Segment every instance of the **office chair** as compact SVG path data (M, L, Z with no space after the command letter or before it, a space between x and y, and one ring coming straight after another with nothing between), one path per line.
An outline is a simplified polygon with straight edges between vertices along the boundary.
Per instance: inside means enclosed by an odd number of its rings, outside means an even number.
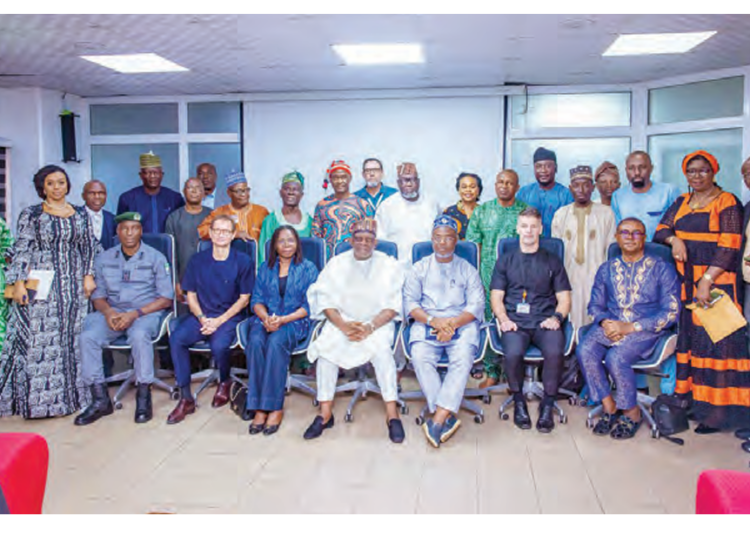
M212 359L209 368L195 373L191 375L191 382L203 380L200 385L194 396L196 400L199 395L211 385L219 382L220 377L219 371ZM240 239L236 239L231 242L231 247L249 256L251 260L253 273L257 272L257 243L253 240L245 241ZM207 340L203 340L189 348L190 352L210 355L210 346ZM245 369L234 367L230 369L230 377L235 380L240 381L239 375L248 373ZM198 252L213 248L211 240L201 240L198 244ZM170 336L177 326L183 317L171 319L168 325L168 332ZM239 342L238 335L236 335L230 347L230 350L239 347Z
M48 474L49 460L49 449L46 439L40 435L33 433L0 433L0 513L21 514L41 514Z
M319 272L323 270L326 262L326 243L318 237L301 237L300 241L304 258L311 261L317 268ZM287 394L293 389L311 396L314 407L318 405L316 389L308 384L308 378L304 375L296 375L289 372L287 376L286 390ZM313 321L307 337L297 344L290 356L298 356L306 353L309 345L318 333L322 322ZM237 335L239 346L244 352L249 343L249 336L253 318L247 318L237 325ZM267 260L269 254L270 240L264 246Z
M474 414L474 421L478 424L484 423L484 413L482 407L466 398L479 396L483 393L475 389L465 388L464 395L460 407ZM476 269L479 265L479 254L477 245L472 242L460 241L456 243L455 255L469 261ZM412 262L415 263L433 253L432 241L416 243L412 249ZM413 318L405 321L402 331L402 340L407 359L411 360L410 349L410 330L414 322ZM474 358L474 364L481 362L487 345L487 335L485 329L480 325L480 338L477 353ZM402 393L401 398L405 400L416 400L425 398L424 393L420 390ZM448 363L447 354L443 354L438 363L438 371L442 379L447 371ZM425 404L415 422L420 426L424 421L429 408L427 404ZM478 319L481 325L483 319Z
M633 370L638 374L652 375L658 377L665 377L660 371L662 363L674 355L677 342L677 325L663 332L656 346L650 354L632 366ZM651 412L651 407L656 398L637 390L637 403L651 430L652 438L658 439L660 434ZM658 257L674 265L671 248L663 245L650 242L645 243L645 254ZM594 419L602 413L603 409L601 404L589 411L586 423L587 427L592 428L595 424ZM608 261L621 255L621 251L617 243L612 243L608 250ZM586 335L594 324L589 324L578 329L578 341Z
M340 393L353 392L352 396L348 405L344 420L347 422L353 422L353 411L355 404L361 399L365 399L370 392L381 396L381 391L375 379L367 375L367 363L356 368L355 372L356 376L353 380L341 385L337 386L335 393ZM393 242L378 240L375 250L398 259L398 246ZM348 241L338 243L334 250L334 256L343 253L351 249L351 246ZM399 339L402 322L396 322L394 333L394 339L391 348L394 353ZM397 402L403 415L408 414L408 407L400 398Z
M543 397L544 391L538 376L538 366L543 364L543 357L540 350L531 343L524 357L525 370L523 392L527 399ZM499 355L504 355L501 340L501 330L496 317L493 322L487 329L490 348ZM575 327L567 318L561 328L565 335L565 347L562 355L567 358L572 354L575 342ZM556 238L540 237L540 247L556 255L562 260L564 259L564 245L562 240ZM498 241L498 259L503 255L519 248L519 238L507 238ZM482 390L488 404L491 400L490 393L508 390L508 383L492 386ZM513 401L513 396L509 395L499 407L499 415L502 420L508 420L510 416L506 412ZM554 409L559 414L559 422L564 425L567 421L567 416L555 400ZM575 404L576 394L560 387L558 394L568 395L570 404Z
M175 253L174 240L171 235L161 233L157 234L143 233L142 242L162 253L169 263L173 289L175 286ZM126 392L134 385L136 378L134 368L114 375L104 379L107 385L117 382L122 382L113 399L115 409L122 409L122 400ZM174 317L176 309L176 295L173 299L171 308L162 310L154 314L160 315L160 329L156 336L151 342L154 348L167 332L169 321ZM175 399L179 396L178 390L164 382L162 378L172 376L171 372L163 370L156 370L153 385L166 391ZM125 332L110 344L102 348L106 350L131 351L131 347L127 342L127 333ZM119 240L115 236L115 245L119 245ZM132 355L128 360L132 362Z

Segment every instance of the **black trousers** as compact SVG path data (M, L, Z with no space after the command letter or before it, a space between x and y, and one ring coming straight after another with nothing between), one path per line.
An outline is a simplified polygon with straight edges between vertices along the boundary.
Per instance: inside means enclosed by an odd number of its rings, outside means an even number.
M517 331L502 332L501 341L505 359L505 369L508 380L509 388L513 393L521 392L524 378L524 356L531 343L540 349L543 359L542 381L545 394L549 396L556 396L559 388L564 362L565 335L562 329L554 330L549 330L541 328L525 329L519 327Z

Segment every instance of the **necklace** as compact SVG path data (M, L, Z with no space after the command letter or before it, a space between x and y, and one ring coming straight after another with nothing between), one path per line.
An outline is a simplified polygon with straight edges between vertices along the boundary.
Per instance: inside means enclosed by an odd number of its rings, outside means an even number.
M695 199L695 192L691 193L691 198L688 203L691 210L695 210L704 208L714 199L720 195L721 189L714 186L710 193L704 198L699 199Z

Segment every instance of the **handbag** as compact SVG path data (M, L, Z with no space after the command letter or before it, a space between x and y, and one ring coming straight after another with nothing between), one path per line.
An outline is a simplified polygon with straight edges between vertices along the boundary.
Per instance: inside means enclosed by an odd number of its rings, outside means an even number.
M245 410L248 388L238 380L234 380L230 387L230 407L233 412L238 415L241 419L245 420Z
M687 398L672 395L660 394L653 403L651 408L660 436L678 445L684 445L684 439L676 438L670 436L689 430L688 413L690 402Z

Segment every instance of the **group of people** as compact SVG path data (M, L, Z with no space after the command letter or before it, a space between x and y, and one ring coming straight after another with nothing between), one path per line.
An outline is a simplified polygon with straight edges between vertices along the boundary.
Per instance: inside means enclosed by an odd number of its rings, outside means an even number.
M544 359L537 431L548 433L554 429L553 408L564 368L565 324L592 325L575 349L591 398L605 408L593 431L619 440L634 437L642 419L636 401L638 382L631 365L649 355L664 331L678 325L674 394L690 398L698 434L750 426L750 363L747 326L714 343L687 304L710 308L716 288L741 311L750 282L749 208L718 185L719 162L706 151L691 152L682 162L689 192L681 195L673 185L651 181L653 166L647 152L635 151L626 158L627 185L621 186L619 170L611 163L571 168L568 188L557 182L557 154L540 146L534 154L535 182L520 188L518 173L507 168L496 175L493 199L480 204L483 182L475 173L461 173L455 181L459 202L444 209L422 185L415 163L397 165L397 189L383 184L384 168L379 158L368 158L362 164L363 189L351 192L352 169L344 160L333 161L327 171L333 193L318 202L312 217L300 209L306 179L297 170L282 176L279 208L273 211L252 202L247 178L240 172L229 173L221 190L214 165L201 163L180 194L161 185L164 173L158 156L151 153L140 156L141 185L119 196L117 217L105 211L106 185L97 179L85 184L83 208L69 204L70 181L62 168L46 165L33 179L42 203L22 210L14 242L4 225L0 227L0 247L6 248L5 280L13 297L0 363L0 416L16 414L31 418L65 415L83 409L74 422L85 426L112 412L102 362L102 349L124 333L132 350L137 382L135 422L152 419L150 386L154 376L153 341L175 297L182 305L168 342L181 399L166 421L176 425L197 409L190 387L190 346L207 339L220 376L212 406L223 407L230 400L230 349L238 323L251 316L246 353L249 378L245 412L250 434L275 434L282 422L286 376L292 350L308 336L315 320L325 321L306 352L315 365L319 412L303 436L312 440L334 425L332 407L339 371L372 363L385 405L389 439L401 443L405 435L398 413L398 366L394 354L395 321L412 323L406 353L410 357L431 414L422 427L428 442L437 448L459 429L458 409L478 351L482 323L496 318L504 359L486 352L482 388L497 384L504 373L513 397L515 425L525 430L533 425L523 393L523 357L531 343L539 348ZM176 266L143 242L141 234L166 232L176 239ZM328 261L322 271L303 255L300 238L312 236L324 240ZM475 242L481 254L478 268L454 254L459 240ZM236 239L257 241L260 263L256 276L253 260L232 244ZM44 300L34 299L34 277L51 277L51 289ZM646 251L647 241L670 247L674 264ZM541 246L543 237L559 238L565 246L563 259ZM412 264L412 245L431 241L433 253ZM397 244L397 259L376 250L379 240ZM498 242L516 237L518 246L497 258ZM622 253L608 260L609 246L616 241ZM437 363L446 355L448 372L438 374ZM741 169L750 189L750 158ZM200 240L211 240L211 246L197 253ZM349 242L351 250L336 254L340 243Z

